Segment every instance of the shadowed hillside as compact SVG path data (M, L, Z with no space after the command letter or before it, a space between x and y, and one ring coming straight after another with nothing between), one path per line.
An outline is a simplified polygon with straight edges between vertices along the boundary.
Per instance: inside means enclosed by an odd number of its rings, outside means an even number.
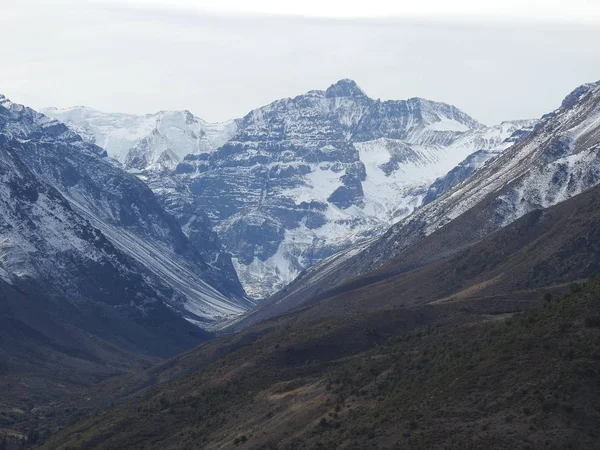
M299 449L342 448L355 449L438 448L597 448L600 442L596 425L600 417L600 388L597 381L600 370L600 280L594 279L582 288L575 284L572 293L520 314L493 316L477 323L419 327L387 339L375 328L345 329L349 347L370 341L378 345L358 354L327 354L328 339L302 337L298 329L281 330L254 342L189 377L123 403L105 413L87 419L50 439L43 448L114 448Z

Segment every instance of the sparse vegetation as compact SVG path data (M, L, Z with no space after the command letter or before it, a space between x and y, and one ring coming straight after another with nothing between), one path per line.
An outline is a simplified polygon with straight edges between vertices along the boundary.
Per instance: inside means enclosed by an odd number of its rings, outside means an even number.
M596 277L570 293L542 306L504 319L454 326L423 326L392 337L366 351L350 357L323 360L318 354L304 354L297 360L292 355L310 346L318 353L323 342L329 342L336 326L314 324L312 340L290 328L264 337L191 376L148 393L144 399L132 399L95 418L89 418L49 440L44 448L78 447L85 440L91 448L131 448L143 438L149 448L217 448L225 443L241 448L272 449L275 441L279 450L324 448L373 449L405 448L418 449L443 448L553 448L595 448L600 442L596 424L600 419L600 388L596 382L600 369L600 330L595 319L600 312L600 281ZM367 333L361 333L364 340L372 339ZM316 329L325 333L318 338Z

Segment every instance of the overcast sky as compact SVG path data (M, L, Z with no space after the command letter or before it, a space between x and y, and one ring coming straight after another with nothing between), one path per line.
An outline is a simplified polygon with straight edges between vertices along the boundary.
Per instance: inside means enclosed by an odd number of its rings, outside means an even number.
M85 105L108 111L148 113L164 109L187 109L207 120L215 121L244 116L248 111L282 97L294 96L312 89L324 89L340 78L353 78L371 98L400 99L418 96L454 104L483 123L492 124L508 119L536 117L557 107L563 97L579 84L600 80L600 0L454 0L368 1L172 0L97 0L0 0L0 92L17 102L35 107Z

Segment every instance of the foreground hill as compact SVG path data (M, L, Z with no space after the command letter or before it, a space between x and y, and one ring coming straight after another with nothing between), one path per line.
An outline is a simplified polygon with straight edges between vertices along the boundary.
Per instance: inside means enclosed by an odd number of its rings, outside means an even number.
M600 391L596 382L600 369L600 282L594 279L580 292L552 300L543 307L510 316L499 315L477 324L417 328L388 339L376 329L362 328L347 336L353 343L370 340L378 347L353 356L322 358L329 341L325 336L300 339L296 333L276 333L275 339L261 339L192 376L148 393L143 398L127 401L103 414L90 418L50 439L42 448L253 449L289 449L346 448L350 449L439 448L596 448L600 443L598 430Z

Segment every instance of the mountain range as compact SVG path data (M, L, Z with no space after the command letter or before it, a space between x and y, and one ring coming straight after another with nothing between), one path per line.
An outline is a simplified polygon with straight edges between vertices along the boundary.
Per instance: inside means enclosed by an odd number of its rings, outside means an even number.
M277 101L226 124L211 125L184 111L142 116L107 114L83 108L45 110L59 121L0 96L0 445L40 444L40 448L228 448L253 449L374 448L597 448L600 392L597 386L600 322L599 246L600 164L600 82L582 85L567 96L558 108L540 118L485 127L453 106L421 99L386 101L371 99L352 80L341 80L327 89Z
M155 195L141 180L121 169L100 147L87 143L61 123L0 96L0 271L2 372L9 375L3 380L4 400L0 402L0 411L20 408L34 397L42 403L81 384L88 384L180 352L213 336L206 330L226 318L235 317L253 305L247 298L234 272L227 274L211 261L207 261L181 230L177 221L161 207ZM208 249L213 237L208 229Z
M496 154L527 133L535 121L505 122L495 127L485 127L454 106L417 98L401 101L383 101L371 99L351 80L340 80L324 91L312 91L294 98L283 99L253 111L242 118L222 124L209 124L187 112L165 112L144 116L102 113L85 108L46 109L45 113L64 122L76 132L84 129L83 138L101 145L129 171L135 173L151 187L167 211L175 216L190 239L198 232L196 218L204 212L208 219L200 222L211 224L226 252L231 254L239 278L250 297L261 299L273 294L295 279L302 271L330 256L359 242L379 235L420 206L431 184L475 151Z
M467 248L531 211L543 209L561 202L594 186L600 181L598 154L600 130L599 112L600 98L600 83L592 83L580 87L567 96L559 108L541 118L530 133L520 138L500 155L484 164L473 175L415 213L394 225L381 237L341 253L310 270L300 278L251 312L248 320L252 321L279 314L284 310L292 309L316 297L327 296L329 290L336 292L336 286L342 287L349 280L360 278L375 271L381 273L374 278L392 276L440 260Z
M256 449L349 448L478 448L596 448L600 440L596 430L600 392L597 384L600 325L600 281L597 276L584 284L573 282L599 272L600 187L595 187L545 210L532 211L466 249L417 268L374 280L359 279L301 308L258 323L235 334L226 335L162 364L92 392L92 413L49 440L42 448L64 448L88 445L92 448L125 448L143 444L150 448ZM106 406L105 398L120 399L115 407Z

